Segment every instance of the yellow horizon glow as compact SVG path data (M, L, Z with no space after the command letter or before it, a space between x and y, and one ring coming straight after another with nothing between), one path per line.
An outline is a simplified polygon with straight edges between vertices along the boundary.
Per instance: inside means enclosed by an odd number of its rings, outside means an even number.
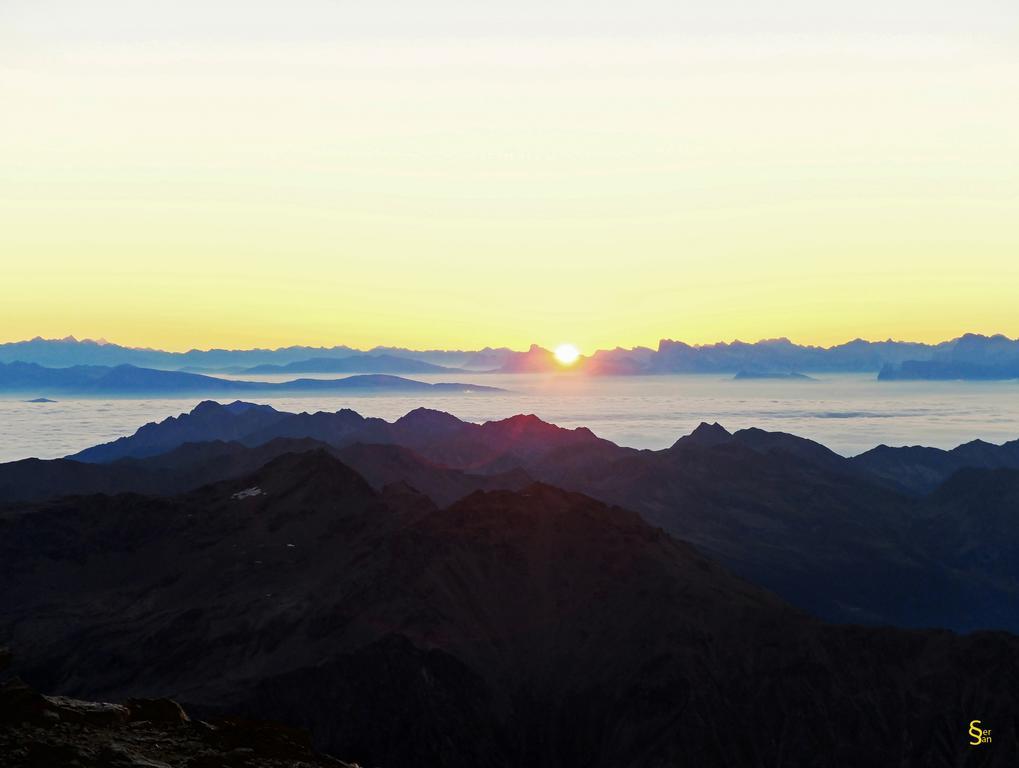
M828 347L857 337L938 342L970 332L1019 336L1019 226L1019 5L998 1L862 0L842 9L799 0L775 0L766 16L748 18L744 3L640 0L634 8L525 0L496 14L444 0L418 6L307 1L301 14L265 0L184 0L165 7L122 0L6 0L0 17L0 341L72 335L172 350L290 345L433 348L552 347L565 337L584 350L656 345L662 337L697 343L782 337Z

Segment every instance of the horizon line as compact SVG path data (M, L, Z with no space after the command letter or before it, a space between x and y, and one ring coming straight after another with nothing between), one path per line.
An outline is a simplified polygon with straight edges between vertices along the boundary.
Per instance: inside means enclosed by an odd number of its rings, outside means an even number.
M340 343L329 346L298 343L273 347L191 347L187 349L170 349L148 346L133 346L111 341L105 338L78 338L72 334L62 337L47 338L40 335L31 338L0 341L0 348L10 346L35 342L88 344L115 347L128 350L178 355L193 353L224 352L275 352L299 348L328 351L344 348L354 353L366 353L390 351L402 351L418 353L471 353L506 350L513 353L524 354L536 350L550 352L554 349L535 343L530 344L527 349L488 345L475 349L434 347L420 348L380 344L367 348L362 348ZM828 350L858 342L874 344L881 343L914 344L930 347L934 347L958 341L964 337L1001 338L1010 341L1019 341L1019 337L1013 338L1004 333L987 334L969 331L935 342L926 342L894 337L870 339L857 336L841 342L828 345L820 344L799 343L786 336L764 337L749 342L739 338L700 343L692 343L664 336L659 339L657 348L639 344L628 347L619 345L599 347L586 353L581 349L581 357L589 358L601 352L645 350L657 351L663 343L679 343L698 348L740 344L755 345L773 342L784 342L798 347Z

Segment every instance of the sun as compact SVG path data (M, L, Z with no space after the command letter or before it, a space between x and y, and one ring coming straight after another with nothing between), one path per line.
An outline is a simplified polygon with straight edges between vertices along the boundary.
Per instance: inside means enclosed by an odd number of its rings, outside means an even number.
M576 346L569 344L562 344L557 347L554 352L554 356L559 363L566 366L571 365L576 362L580 355L580 353Z

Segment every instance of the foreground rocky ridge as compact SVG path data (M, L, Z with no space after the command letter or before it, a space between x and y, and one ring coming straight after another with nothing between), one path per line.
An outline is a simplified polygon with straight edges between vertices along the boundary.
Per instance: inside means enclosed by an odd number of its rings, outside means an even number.
M1015 754L1019 639L1004 633L955 634L825 625L740 579L630 511L540 483L515 491L476 492L444 509L402 484L380 492L324 449L280 456L254 473L171 498L97 496L19 507L0 514L0 592L13 598L0 607L0 631L24 651L17 672L42 689L106 699L170 695L204 716L228 712L309 728L319 748L361 763L382 766L605 768L685 765L724 766L1008 765ZM976 753L967 745L966 724L976 717L995 729L994 747Z
M10 660L10 653L0 647L0 767L11 768L181 768L358 768L312 751L308 733L272 722L222 718L209 722L192 720L176 702L168 699L132 699L121 705L39 694L17 678L2 680L2 670Z

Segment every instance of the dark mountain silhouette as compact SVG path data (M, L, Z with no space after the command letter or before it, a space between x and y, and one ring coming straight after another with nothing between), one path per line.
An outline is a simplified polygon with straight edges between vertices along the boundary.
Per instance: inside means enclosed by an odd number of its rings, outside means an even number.
M949 450L921 446L901 447L880 446L850 459L852 464L908 493L921 494L929 493L962 468L1019 468L1019 439L998 445L979 440L975 440Z
M1019 469L973 469L967 468L956 473L926 500L914 528L914 535L923 541L926 548L934 558L948 568L975 575L1000 588L1019 583L1019 546L1015 534L1019 518Z
M412 359L385 354L379 355L365 354L342 358L313 358L280 365L266 364L238 370L243 374L315 373L464 373L466 369L447 367Z
M1017 582L984 584L978 563L973 572L945 570L915 529L928 513L915 488L916 477L931 478L906 463L882 460L881 453L848 460L815 442L787 434L748 429L731 434L720 425L703 425L665 451L635 451L601 439L586 429L565 430L525 415L476 426L435 410L419 409L393 423L365 418L352 411L294 415L239 403L226 407L204 402L191 413L142 428L136 435L82 452L74 458L89 463L163 454L185 441L226 440L254 447L279 438L310 439L324 443L349 460L377 486L403 482L446 504L478 488L518 488L532 478L636 510L648 521L693 544L741 576L773 590L791 603L827 620L910 626L942 626L962 630L993 627L1019 630ZM1012 445L976 450L972 444L955 450L952 466L936 465L944 480L963 465L986 466L996 451L1008 452ZM195 472L203 481L217 478L207 473ZM124 474L111 464L115 477Z
M0 464L0 503L41 500L76 495L135 493L154 495L170 495L253 471L274 457L287 453L327 447L320 442L308 439L291 439L279 438L254 447L248 447L236 442L187 442L166 453L145 458L128 458L105 464L80 462L68 459L46 460L30 459Z
M0 626L20 651L13 669L32 685L59 693L113 699L170 695L203 717L226 711L309 727L319 747L366 765L520 766L773 766L957 765L972 760L965 726L976 717L995 730L993 749L983 750L980 765L1007 765L1016 751L1015 687L1001 684L1019 675L1019 639L1000 632L971 634L827 626L742 581L631 512L541 484L518 491L478 492L442 510L409 492L378 494L354 471L321 450L281 456L250 475L166 499L96 496L0 512L0 613Z
M707 446L729 443L733 438L732 434L717 422L710 424L702 422L691 433L680 438L674 443L673 448L688 444Z
M46 460L32 458L0 464L0 503L16 501L31 501L69 495L104 493L135 492L157 493L178 490L181 486L171 481L166 483L132 467L118 464L110 465L89 464L66 459Z
M428 459L441 465L478 472L500 472L519 466L525 467L554 450L586 444L597 444L621 451L627 451L597 437L586 428L567 430L544 422L533 415L513 417L480 425L462 421L448 414L426 409L417 409L391 424L381 419L365 418L351 410L293 414L238 401L226 407L206 400L189 413L145 425L133 435L80 452L69 458L89 462L107 462L122 458L150 456L168 451L186 442L222 440L257 445L279 437L310 438L338 447L360 442L403 445L426 453Z
M338 449L314 439L279 437L252 447L236 442L221 441L185 443L168 452L143 458L126 458L107 463L82 462L68 459L46 460L28 459L0 465L0 504L96 494L137 493L151 495L171 495L249 473L279 455L316 449L326 450L360 473L377 489L403 484L445 506L478 490L520 489L534 482L525 470L516 468L501 473L480 475L449 468L427 460L408 448L396 445L352 443Z
M326 450L357 471L377 490L403 484L440 504L450 504L478 490L522 489L535 481L526 472L518 468L495 474L478 475L443 467L402 446L355 443L336 448L314 439L279 437L252 447L236 442L213 441L183 444L166 453L139 458L123 458L106 463L83 462L65 458L46 460L31 458L0 464L0 504L96 494L138 493L159 496L171 495L252 472L271 459L283 454L318 449Z
M845 473L849 467L845 458L815 441L782 432L773 432L753 427L736 431L733 437L733 443L744 446L761 453L772 454L797 460L803 464L813 464L837 473Z
M431 463L410 449L402 446L355 443L332 451L339 459L362 475L374 487L380 490L402 485L413 491L422 493L437 504L444 506L455 502L479 490L520 490L534 483L533 478L523 469L515 468L496 474L475 474Z
M475 392L500 392L499 388L457 383L429 383L383 374L354 375L339 379L298 379L277 383L233 380L192 373L141 368L129 365L112 367L94 366L77 366L66 368L47 368L31 363L14 362L0 365L0 393L40 392L84 396L117 395L142 395L165 396L193 394L270 393L293 393L338 391Z
M793 604L829 620L905 626L943 626L963 630L992 627L1019 630L1019 581L987 583L979 563L969 571L947 571L916 529L929 514L924 503L903 494L816 443L780 433L744 430L726 438L721 429L704 426L666 451L633 453L627 456L606 455L557 471L555 455L545 460L545 470L531 469L535 477L637 510L646 520L691 543L741 576L775 591Z
M85 450L69 458L85 461L110 461L122 458L138 458L166 452L188 442L227 441L238 441L246 435L276 423L288 416L267 405L259 405L238 401L225 405L210 401L202 401L191 412L168 418L158 423L152 422L141 427L131 436Z
M547 423L532 414L512 417L479 425L461 422L461 427L443 432L426 432L424 437L406 423L397 422L396 439L417 448L428 458L445 465L477 472L498 473L517 467L529 468L539 466L545 457L562 450L604 445L614 450L621 450L613 444L598 438L588 428L566 429Z

